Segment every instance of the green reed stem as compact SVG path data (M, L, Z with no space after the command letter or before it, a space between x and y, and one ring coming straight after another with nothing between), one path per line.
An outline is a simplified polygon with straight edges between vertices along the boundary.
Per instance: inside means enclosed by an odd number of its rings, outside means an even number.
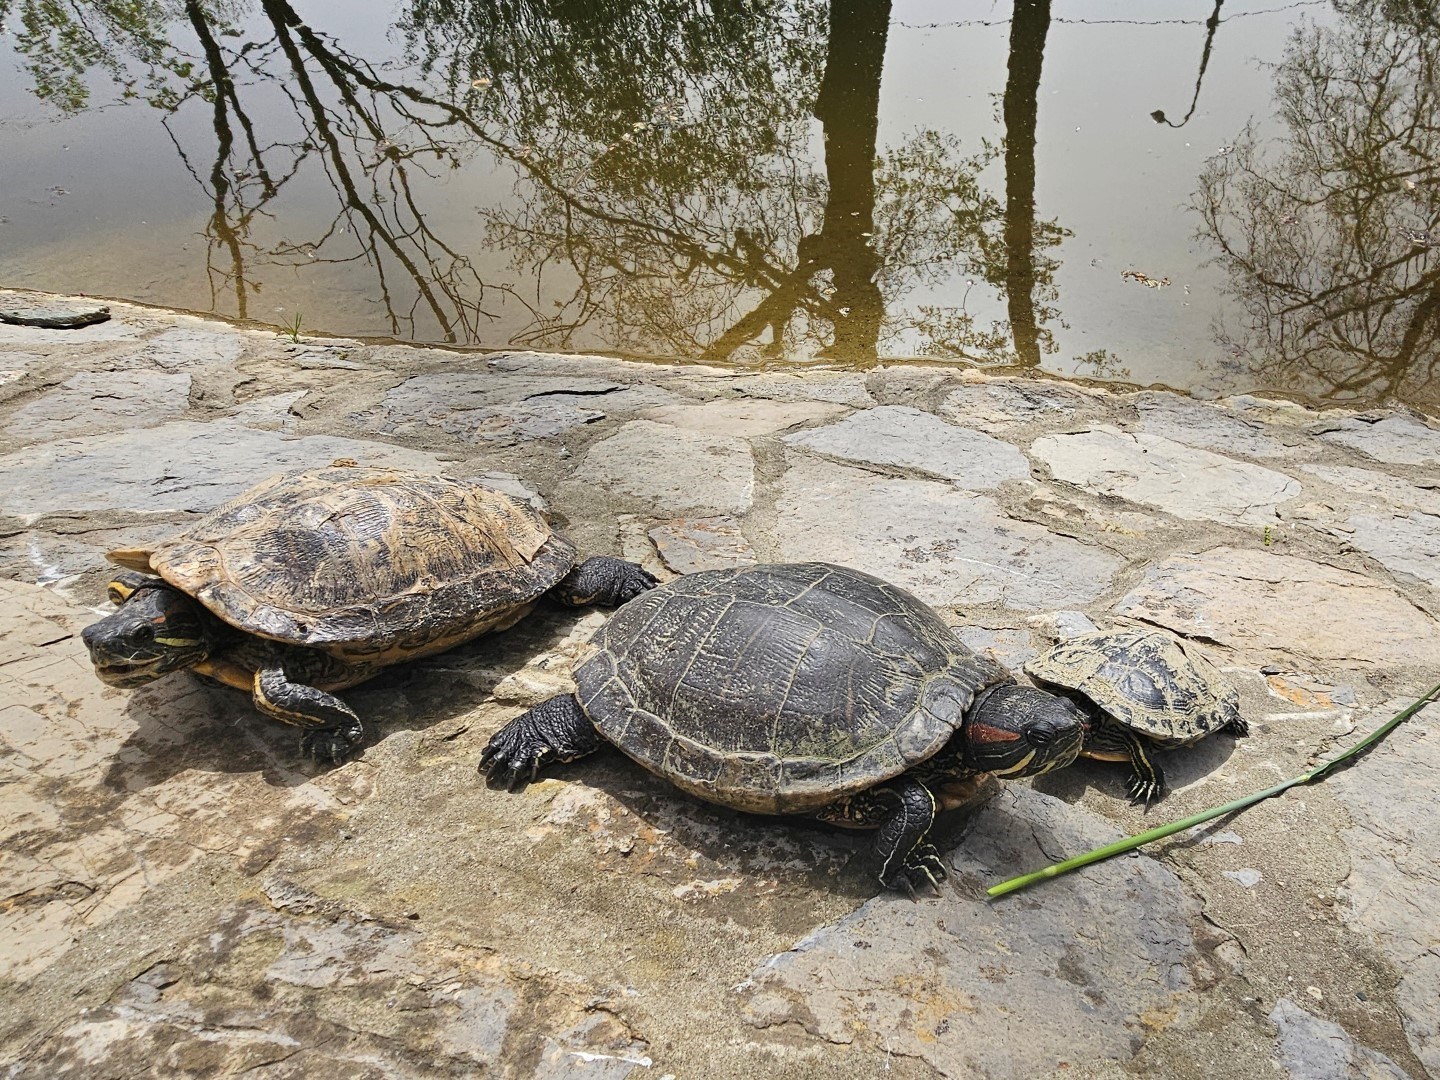
M989 888L986 892L991 899L1021 889L1042 880L1056 877L1075 869L1101 861L1222 816L1237 812L1296 786L1318 780L1377 744L1399 725L1410 718L1440 695L1439 683L1410 705L1348 750L1295 777L1258 792L1101 847L1034 872L1014 877Z

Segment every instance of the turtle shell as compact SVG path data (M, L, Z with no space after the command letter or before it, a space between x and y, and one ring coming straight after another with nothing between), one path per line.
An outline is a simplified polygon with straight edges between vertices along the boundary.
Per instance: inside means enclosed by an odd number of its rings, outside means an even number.
M598 651L576 670L579 701L602 735L637 762L701 798L749 812L802 813L898 775L945 747L981 688L1009 679L1004 669L970 651L928 606L904 590L852 569L817 562L755 566L689 574L631 600L597 634Z
M195 525L149 552L149 569L196 598L225 622L257 636L320 649L345 660L383 664L436 652L519 619L538 596L559 581L574 565L575 549L532 508L500 492L462 480L401 470L338 465L272 477L213 511Z
M1123 725L1163 742L1182 743L1196 740L1239 718L1239 694L1214 666L1184 641L1151 629L1124 629L1098 632L1067 640L1025 665L1026 671L1039 681L1077 692Z

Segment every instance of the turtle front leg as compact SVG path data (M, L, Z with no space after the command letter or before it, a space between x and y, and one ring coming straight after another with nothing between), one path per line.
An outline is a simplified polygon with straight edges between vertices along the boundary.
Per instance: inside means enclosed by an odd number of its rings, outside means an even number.
M341 765L364 740L364 729L359 717L338 697L312 686L290 680L280 664L270 664L254 672L253 703L259 711L282 722L307 729L301 735L301 751L322 762Z
M1133 768L1126 783L1132 804L1143 802L1147 808L1164 795L1166 790L1164 776L1160 766L1150 759L1145 741L1129 729L1103 717L1087 734L1082 754L1102 760L1128 760Z
M914 900L918 899L916 888L928 884L937 890L948 875L937 850L926 838L936 814L937 804L934 796L926 786L913 778L903 776L891 782L839 800L821 812L821 818L856 827L878 827L875 847L882 860L880 882L888 888L904 891Z
M482 752L478 768L493 786L503 785L512 792L535 780L541 767L552 761L571 762L598 750L603 740L573 694L551 698L511 721L493 735Z
M576 567L551 589L551 595L570 606L586 606L596 604L607 606L618 606L655 587L659 580L636 563L606 555L588 558Z

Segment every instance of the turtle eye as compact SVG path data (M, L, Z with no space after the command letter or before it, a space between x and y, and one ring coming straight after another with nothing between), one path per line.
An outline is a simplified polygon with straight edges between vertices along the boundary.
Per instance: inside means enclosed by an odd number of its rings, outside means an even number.
M155 636L155 632L154 627L147 623L143 623L136 626L131 635L132 640L139 644L148 644L153 643Z

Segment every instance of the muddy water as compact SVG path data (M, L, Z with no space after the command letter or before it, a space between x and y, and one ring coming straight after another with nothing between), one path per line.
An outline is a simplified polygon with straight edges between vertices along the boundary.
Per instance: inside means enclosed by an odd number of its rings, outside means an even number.
M832 363L862 367L890 357L926 357L1172 385L1203 394L1274 389L1331 399L1440 403L1440 130L1436 129L1437 6L1421 1L1180 0L1143 7L1117 0L748 2L713 0L563 4L538 0L412 0L408 3L260 0L144 7L107 0L66 6L0 1L0 285L95 293L328 332L491 347L520 346L759 364Z

